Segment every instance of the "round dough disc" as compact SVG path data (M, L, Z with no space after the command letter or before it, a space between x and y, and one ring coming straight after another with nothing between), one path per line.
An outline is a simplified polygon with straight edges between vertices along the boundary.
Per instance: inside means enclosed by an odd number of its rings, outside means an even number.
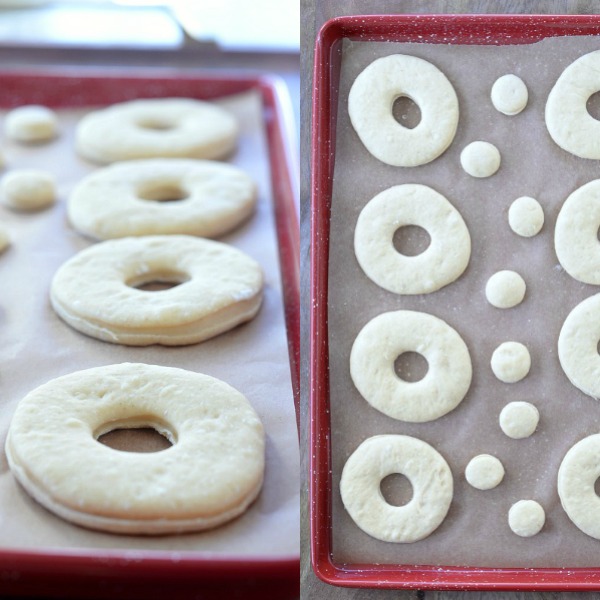
M511 530L517 535L523 537L530 537L535 535L540 532L545 523L545 512L542 506L537 502L533 500L521 500L511 506L508 515L508 522Z
M492 489L498 486L504 478L505 472L502 462L496 457L486 454L482 454L474 457L470 460L465 470L465 477L468 483L473 487L479 490L487 490Z
M542 208L538 201L533 198L524 196L516 199L511 205L508 212L508 217L509 225L513 232L523 237L533 237L542 229L544 222L544 213Z
M504 270L496 273L490 277L486 285L486 297L489 303L495 307L504 309L514 307L521 303L525 295L526 287L525 281L518 273L508 270Z
M461 153L460 158L461 165L466 173L476 178L485 178L491 176L497 172L501 163L501 157L497 147L488 142L480 141L475 141L466 146Z
M520 113L525 107L528 101L528 91L524 82L517 76L513 74L507 74L497 79L493 85L491 91L491 101L497 111L509 116L513 116Z
M522 401L515 401L507 404L502 410L499 417L499 423L502 430L507 436L513 439L522 439L531 436L536 430L539 420L539 411L533 404Z
M494 352L491 359L491 367L494 374L499 380L508 383L514 383L523 379L529 372L531 365L531 359L528 349L521 342L503 342Z

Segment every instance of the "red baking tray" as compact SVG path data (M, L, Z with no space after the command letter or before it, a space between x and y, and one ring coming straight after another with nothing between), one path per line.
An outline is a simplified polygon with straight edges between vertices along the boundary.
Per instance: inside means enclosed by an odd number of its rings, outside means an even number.
M297 213L297 169L295 155L288 137L293 128L289 98L283 82L267 75L253 77L230 75L219 77L207 72L177 72L160 70L134 71L62 70L54 72L46 70L37 72L0 71L0 107L9 108L26 103L62 108L105 105L140 97L180 96L202 99L210 99L257 89L262 98L267 140L284 301L292 385L297 422L299 413L299 320L299 231ZM296 599L299 595L299 555L267 559L230 556L213 556L198 552L132 551L114 551L81 549L25 551L4 548L0 550L0 595L64 598L190 598Z
M426 565L337 564L332 558L331 523L332 488L329 405L328 286L329 238L332 182L335 157L335 137L342 40L367 41L422 42L426 36L427 43L499 45L533 43L547 37L600 34L600 17L593 15L362 15L335 18L324 24L317 37L315 52L312 136L311 301L310 348L311 355L310 394L310 472L309 483L312 565L318 577L330 584L353 587L490 590L600 590L600 567L567 569L549 568L511 568L445 567Z

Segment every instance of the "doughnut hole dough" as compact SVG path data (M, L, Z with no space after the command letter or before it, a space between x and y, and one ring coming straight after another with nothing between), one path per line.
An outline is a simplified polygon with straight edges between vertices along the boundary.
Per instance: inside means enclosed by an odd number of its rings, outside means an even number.
M513 232L523 237L533 237L542 229L544 222L544 213L542 208L538 201L533 198L524 196L516 199L511 205L508 212L508 219L509 225Z
M263 275L260 266L250 257L229 245L190 236L145 236L105 241L84 249L61 266L52 280L50 299L56 313L73 328L85 334L108 342L136 346L155 344L170 345L193 344L215 336L253 318L259 310L262 298ZM176 280L182 284L160 291L145 291L134 287L144 283Z
M561 329L558 340L558 355L561 366L566 375L573 385L584 393L596 399L600 399L600 379L598 375L600 371L600 356L598 352L598 343L600 339L600 293L584 300L572 310L565 320Z
M515 401L507 404L502 410L499 416L499 425L503 432L509 437L513 439L522 439L531 436L535 431L539 422L539 411L533 404L522 401Z
M497 172L501 163L501 157L497 148L492 143L481 141L476 141L467 145L461 153L460 158L461 165L466 173L476 178L485 178L491 176Z
M590 537L600 540L600 499L595 490L595 484L600 475L600 434L593 434L576 443L567 452L559 468L557 484L561 504L571 521L582 531Z
M508 513L508 521L510 529L517 535L521 537L531 537L540 532L545 523L545 512L542 506L537 502L533 500L520 500L511 506Z
M500 381L507 383L514 383L523 379L529 372L531 365L531 359L528 349L522 343L509 341L503 343L494 350L491 360L491 367L494 374Z
M518 273L508 270L504 270L496 273L490 277L486 285L485 291L488 302L495 307L504 309L514 307L521 303L525 295L526 287L525 281Z
M72 225L83 234L99 239L160 234L184 234L205 237L217 237L237 227L254 212L256 201L256 184L242 170L223 163L185 159L148 159L114 164L93 172L82 179L71 194L68 204L68 216ZM176 201L163 201L174 195L185 197Z
M55 112L46 107L37 105L29 105L16 108L8 112L5 118L5 132L8 138L18 142L44 142L52 139L57 136L58 128L58 120Z
M398 543L412 543L429 536L444 520L453 497L453 477L447 462L432 446L416 438L402 435L379 435L366 439L348 459L343 469L340 484L341 497L347 511L357 526L369 535L379 540ZM414 495L409 502L402 506L392 506L385 501L380 488L381 482L386 476L397 473L404 475L411 483Z
M348 109L351 122L362 143L375 158L391 166L413 167L431 162L443 153L451 144L457 129L459 114L458 100L452 84L440 70L429 62L414 56L397 54L376 59L357 76L349 92ZM395 100L401 97L407 97L417 104L421 113L421 120L413 129L405 127L395 120L392 111Z
M363 327L353 344L350 357L350 373L355 386L368 403L381 412L392 418L407 422L421 423L434 420L453 410L464 398L470 386L472 375L472 366L468 348L458 333L444 321L432 315L420 312L402 310L378 315ZM427 361L429 366L426 376L415 382L406 382L395 373L394 363L396 358L406 352L419 352Z
M11 171L5 175L0 182L0 193L3 204L13 209L28 211L40 210L54 204L56 195L56 184L54 176L48 172L34 169L20 169Z
M600 244L598 240L598 232L600 225L600 179L596 179L582 186L569 195L561 208L557 218L554 237L556 254L561 265L570 276L581 282L600 286Z
M507 74L497 79L493 85L491 91L491 100L494 107L500 112L509 116L513 116L520 113L526 107L528 100L528 91L524 82L517 76L513 74Z
M6 453L11 471L28 493L42 505L62 518L86 527L118 533L139 534L165 534L206 529L221 524L241 514L257 496L262 486L264 467L264 432L259 418L245 397L232 387L215 378L181 369L150 365L125 363L94 368L65 375L38 387L21 400L12 419L6 443ZM135 428L152 426L171 440L172 446L159 452L143 453L114 450L98 442L96 438L116 428Z
M545 121L549 134L557 145L568 152L582 158L593 159L600 159L600 122L589 114L587 108L587 101L592 95L600 90L600 51L595 51L580 57L567 67L559 77L548 97L545 110Z
M502 462L497 458L491 455L485 454L474 456L469 462L465 470L465 478L470 485L475 488L483 491L492 489L498 486L504 478L505 472Z
M461 276L468 264L471 252L471 239L466 225L457 209L443 196L428 186L417 184L405 184L388 188L369 201L360 213L355 230L354 243L356 257L365 274L380 287L397 294L421 294L433 292L451 283ZM393 245L394 234L401 226L416 225L426 230L432 241L424 252L415 256L407 256L398 252Z
M214 104L186 98L160 98L135 100L117 104L89 113L77 125L75 142L78 153L85 158L100 163L109 163L117 161L159 157L211 159L223 158L234 150L237 141L238 126L234 117L225 110Z

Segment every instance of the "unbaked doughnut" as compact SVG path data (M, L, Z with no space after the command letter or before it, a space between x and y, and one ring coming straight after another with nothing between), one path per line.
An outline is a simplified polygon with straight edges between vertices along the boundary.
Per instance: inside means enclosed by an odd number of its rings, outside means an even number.
M348 100L348 109L351 122L360 139L369 152L379 160L390 165L408 167L429 163L442 154L452 143L457 127L459 115L458 99L451 83L439 69L429 62L414 56L396 54L377 59L369 65L358 75L351 88ZM421 119L418 125L412 129L405 127L394 118L392 111L395 100L401 97L407 97L417 104L421 112Z
M415 542L429 536L444 520L453 497L453 477L447 462L432 446L416 438L403 435L379 435L366 439L348 459L343 469L340 484L341 497L345 507L354 522L370 536L383 541L401 543ZM405 506L392 506L385 501L380 489L381 482L386 476L400 473L412 483L413 496Z
M60 517L89 528L129 534L162 534L207 529L228 521L244 512L260 491L264 473L264 432L259 417L245 397L226 383L212 377L180 369L149 365L124 363L79 371L53 380L35 389L19 402L11 423L6 443L6 453L12 473L34 499ZM144 453L114 450L96 441L98 437L114 429L153 427L174 445L160 452Z
M586 394L596 399L600 399L600 378L598 374L600 370L600 356L598 352L598 343L600 339L600 293L584 300L574 307L563 323L558 340L558 354L560 363L563 370L572 384Z
M503 432L509 437L513 439L522 439L531 436L536 430L539 420L539 411L534 405L528 402L520 401L513 401L504 406L499 416L499 425Z
M434 420L453 410L464 398L470 386L472 374L472 366L468 348L458 333L444 321L432 315L420 312L402 310L380 314L367 323L359 333L353 344L350 357L350 370L352 379L359 392L374 408L393 418L409 422L425 422ZM394 363L398 356L411 351L420 353L428 362L429 367L424 379L408 383L395 374Z
M587 437L573 445L566 454L559 468L557 486L562 506L570 519L581 531L594 538L600 540L600 498L595 491L595 484L600 475L600 434L595 434Z
M16 108L8 112L5 118L5 132L8 138L20 142L44 142L52 139L57 135L58 127L58 120L55 112L45 106L33 105L29 105Z
M518 273L508 270L503 270L496 273L489 278L485 289L486 297L489 303L495 307L504 309L514 307L521 303L525 295L526 289L526 285L524 280Z
M54 204L56 193L56 183L53 175L45 171L33 169L17 169L7 173L0 182L0 194L2 202L8 207L19 210L39 210Z
M591 116L587 109L587 101L592 95L600 90L600 51L594 51L577 59L565 69L550 92L545 109L545 118L547 129L555 143L568 152L582 158L595 159L600 159L600 122Z
M461 165L466 173L477 178L485 178L491 176L497 172L501 163L501 157L497 147L488 142L480 141L476 141L467 145L462 151L460 157Z
M524 196L516 199L511 205L508 212L508 219L509 225L513 232L523 237L533 237L542 229L544 222L544 213L542 208L538 201L533 198Z
M524 109L527 104L528 98L528 91L524 82L517 76L513 74L507 74L497 79L493 85L491 91L491 100L496 110L506 115L511 116L518 114Z
M568 196L558 214L555 230L555 250L560 263L570 276L579 281L590 284L600 285L600 245L598 241L598 230L600 226L600 179L596 179L580 187Z
M508 383L514 383L519 381L525 377L529 372L531 365L531 359L528 349L522 343L510 341L500 344L493 353L491 360L491 367L494 374L499 380Z
M51 303L57 314L71 326L84 334L109 342L135 346L152 344L175 345L193 344L217 335L253 318L261 305L263 278L261 268L252 258L229 245L194 237L174 235L136 237L105 241L84 249L61 266L53 278L51 288ZM145 291L135 287L154 281L181 283L175 287L160 291Z
M69 220L78 231L97 239L159 234L186 234L207 237L215 237L230 231L249 217L254 210L256 202L256 184L241 170L225 163L184 159L148 159L114 164L89 174L76 187L69 198L68 207Z
M76 131L76 149L82 156L96 162L107 163L124 160L161 157L210 159L222 158L233 150L237 142L238 126L233 116L215 104L184 98L159 98L137 100L116 104L88 114L78 123Z
M520 500L511 506L508 515L508 521L510 529L517 535L524 537L530 537L535 535L540 532L544 525L545 521L545 512L542 506L537 502L533 500Z
M376 195L361 211L356 225L354 243L356 257L365 274L378 285L389 291L399 294L421 294L435 291L456 280L467 267L471 252L471 242L468 229L459 212L446 198L428 186L417 184L405 184L392 187ZM416 225L425 229L431 237L431 243L425 251L415 256L407 256L398 252L393 245L394 234L401 226Z
M468 483L473 487L479 490L489 490L498 486L504 478L505 470L501 461L497 458L488 454L482 454L474 457L470 460L465 469L465 477Z

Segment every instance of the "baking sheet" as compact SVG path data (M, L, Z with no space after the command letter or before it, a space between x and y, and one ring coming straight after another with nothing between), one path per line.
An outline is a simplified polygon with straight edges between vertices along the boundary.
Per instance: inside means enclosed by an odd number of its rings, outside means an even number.
M66 222L66 199L79 178L98 167L75 156L73 140L75 123L89 110L59 110L61 137L48 145L24 146L5 140L2 148L8 169L30 167L47 169L58 178L58 204L54 207L38 213L16 213L0 207L0 222L9 230L14 245L0 257L0 443L3 449L11 416L19 399L37 386L53 378L81 369L128 361L179 367L215 376L234 386L249 399L263 422L267 436L265 482L260 496L244 515L230 523L208 532L154 538L112 535L86 530L59 519L34 502L17 484L9 472L4 452L0 452L0 548L66 548L201 551L207 556L266 557L274 558L299 554L299 464L297 432L291 384L280 277L261 98L258 92L253 91L221 99L216 102L234 113L241 125L240 143L230 162L248 171L258 183L258 203L256 215L237 230L219 239L248 253L262 265L266 279L263 306L254 320L202 344L169 348L158 346L135 348L104 343L76 332L59 319L50 306L48 292L53 273L64 261L93 242L73 231Z
M458 46L381 42L344 42L340 84L330 235L329 298L330 388L332 464L332 559L337 563L383 563L502 567L560 567L597 566L600 543L579 531L562 511L556 489L556 475L563 456L575 442L600 430L600 404L571 386L559 365L556 344L561 325L573 307L600 289L576 282L560 268L553 249L553 229L560 206L573 190L600 175L600 163L571 156L553 143L544 124L544 106L549 91L564 68L581 55L600 48L598 38L592 37L552 38L527 46ZM432 423L409 424L396 421L372 409L353 386L348 368L351 345L363 325L381 312L401 309L422 310L444 319L461 334L470 349L474 372L470 393L453 412ZM395 184L424 183L441 192L459 209L469 228L472 240L472 257L468 268L459 280L434 294L419 296L397 296L378 287L361 270L353 254L354 227L360 210L377 193ZM408 53L433 62L452 82L459 98L461 116L457 134L451 147L433 163L414 168L395 168L379 162L363 147L348 121L347 96L354 78L376 58L395 53ZM339 492L340 473L347 458L365 438L382 433L410 434L435 446L448 461L454 475L455 495L446 520L429 538L413 544L393 544L377 541L361 531L344 511ZM519 383L505 384L494 378L488 363L494 348L508 339L527 344L533 361L529 376ZM500 269L515 269L528 283L524 303L510 310L499 310L486 303L484 288L488 277ZM520 441L507 438L498 427L498 414L510 400L529 400L540 409L541 421L534 436ZM495 111L488 96L495 79L509 72L521 76L529 88L529 105L519 116L509 117ZM475 139L494 143L503 155L499 173L487 179L472 179L459 166L460 151ZM515 235L508 226L507 210L513 200L526 194L540 200L547 220L540 235L527 239ZM481 453L497 455L505 465L506 477L498 488L484 492L473 489L464 481L464 469L470 458ZM507 511L519 499L535 499L546 509L546 524L540 535L521 539L508 529Z

